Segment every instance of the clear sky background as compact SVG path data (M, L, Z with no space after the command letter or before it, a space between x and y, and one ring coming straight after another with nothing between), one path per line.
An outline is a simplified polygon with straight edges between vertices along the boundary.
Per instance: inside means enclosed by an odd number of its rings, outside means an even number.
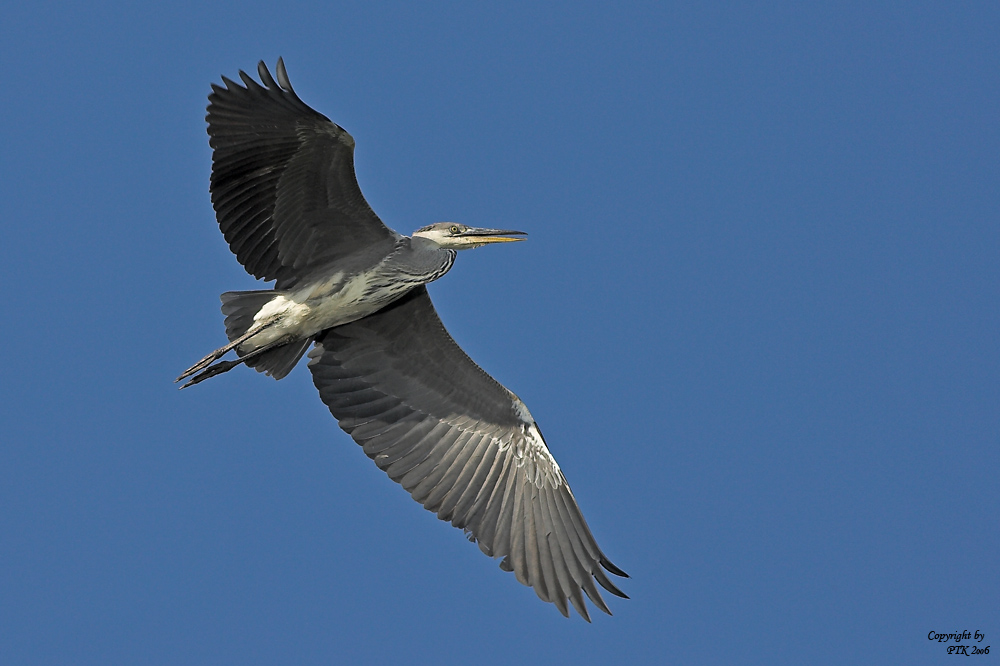
M721 664L939 664L947 655L927 632L979 631L1000 651L1000 307L1000 5L991 2L717 3L291 3L6 3L0 13L0 268L3 272L0 439L0 662L5 664L648 663ZM604 551L633 577L622 584L632 600L610 599L615 616L566 620L391 482L342 431L319 399L304 363L281 383L242 368L181 393L171 380L224 339L219 292L264 287L243 272L217 230L208 193L210 158L204 119L209 84L281 56L302 99L353 133L361 188L386 224L404 233L440 219L529 231L529 242L468 252L430 292L449 330L472 357L531 406Z

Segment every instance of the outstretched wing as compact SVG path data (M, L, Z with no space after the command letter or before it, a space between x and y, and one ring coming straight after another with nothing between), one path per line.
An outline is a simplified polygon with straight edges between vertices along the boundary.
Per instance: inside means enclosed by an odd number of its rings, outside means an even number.
M588 622L584 593L603 611L611 614L594 581L616 596L626 597L607 577L604 570L619 576L627 576L602 554L562 473L524 404L474 363L450 337L436 313L425 288L421 286L378 313L322 333L311 353L309 366L320 395L342 427L386 473L429 510L467 532L487 555L503 559L500 565L568 616L567 599Z
M364 199L355 176L353 155L355 142L348 132L302 102L292 89L281 58L276 67L277 83L262 61L257 66L262 85L240 70L243 87L223 76L224 87L213 84L209 100L207 120L213 156L211 194L219 225L230 247L247 271L258 278L289 284L313 266L333 261L358 251L392 244L398 236L383 224Z

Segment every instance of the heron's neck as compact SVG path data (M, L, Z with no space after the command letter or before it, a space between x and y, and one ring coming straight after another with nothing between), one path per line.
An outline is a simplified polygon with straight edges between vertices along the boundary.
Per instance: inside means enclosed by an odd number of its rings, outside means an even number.
M426 284L439 278L450 270L455 260L456 251L444 248L432 240L415 235L411 238L404 238L397 246L396 251L382 263L379 272L389 279L398 279Z

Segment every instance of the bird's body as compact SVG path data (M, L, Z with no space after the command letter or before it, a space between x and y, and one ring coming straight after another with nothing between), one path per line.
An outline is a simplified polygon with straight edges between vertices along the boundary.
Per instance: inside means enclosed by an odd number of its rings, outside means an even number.
M263 306L254 317L254 325L264 329L239 345L239 352L253 351L283 338L300 339L310 338L324 330L351 322L374 313L414 288L437 279L449 271L455 261L455 251L446 249L431 241L403 236L398 239L389 254L372 261L370 257L348 257L332 270L331 275L320 271L315 279L303 280L294 288L274 291L274 297Z
M281 380L314 343L309 364L319 394L341 426L387 474L429 510L463 530L490 556L503 558L501 565L567 616L569 602L589 621L584 596L610 614L594 583L624 598L604 572L625 576L599 550L562 473L525 404L476 365L449 336L436 313L424 286L450 271L458 250L517 240L521 232L436 222L405 237L386 227L365 202L353 172L354 138L297 98L279 58L276 82L262 62L257 67L263 86L241 71L242 86L224 78L225 86L212 86L208 118L213 155L212 198L221 230L235 255L251 275L276 282L273 290L222 293L228 342L180 375L186 387L245 364ZM235 349L237 360L219 360Z

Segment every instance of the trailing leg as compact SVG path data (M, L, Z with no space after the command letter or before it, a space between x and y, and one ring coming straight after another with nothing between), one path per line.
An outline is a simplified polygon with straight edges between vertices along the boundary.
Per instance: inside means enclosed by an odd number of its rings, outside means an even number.
M275 351L292 343L286 338L281 338L258 349L252 351L234 360L221 361L205 368L180 387L182 389L194 385L219 374L226 372L237 366L248 362L269 352ZM304 344L308 345L311 340L306 340Z
M226 345L214 351L189 368L176 379L175 382L180 381L207 367L233 349L250 338L257 333L275 323L275 319L254 330L247 331L237 338L233 340Z

